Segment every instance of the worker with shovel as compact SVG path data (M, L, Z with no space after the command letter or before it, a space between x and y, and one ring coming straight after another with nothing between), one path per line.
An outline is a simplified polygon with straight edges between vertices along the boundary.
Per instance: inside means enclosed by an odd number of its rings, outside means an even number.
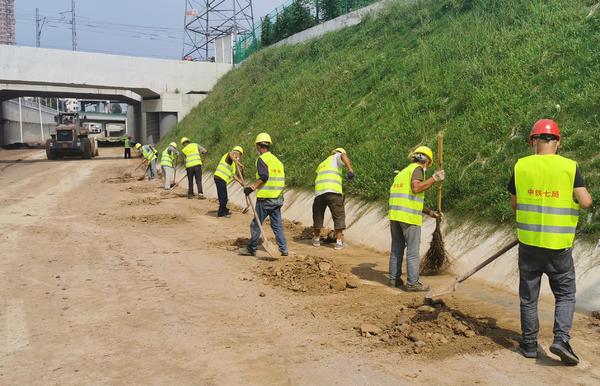
M247 246L247 250L242 252L243 255L248 255L255 256L261 232L259 225L256 220L257 217L261 225L268 216L270 219L271 227L275 235L281 256L288 256L288 250L287 243L283 228L283 224L281 210L284 201L283 192L285 185L285 176L284 165L276 156L271 153L270 149L272 142L270 135L266 133L261 133L256 138L255 142L257 151L259 155L256 163L257 171L256 175L257 181L253 184L244 188L245 195L249 196L252 192L256 191L256 211L257 215L251 224L251 238Z
M219 202L218 217L231 217L231 214L227 207L228 197L227 185L235 180L243 186L245 186L237 174L237 169L242 167L240 161L243 154L243 148L240 146L235 146L231 151L224 154L221 159L214 174L214 180L217 192Z
M512 201L512 208L516 212L517 232L519 243L519 272L520 278L519 289L522 338L520 344L520 351L526 358L537 358L538 352L537 338L539 327L537 306L542 274L548 275L550 287L555 297L554 339L549 351L560 357L563 363L570 365L578 365L579 359L568 342L575 306L576 278L572 254L572 248L579 216L579 209L592 207L592 199L586 188L578 166L576 162L556 154L562 136L557 123L549 119L541 119L534 124L529 135L529 142L535 154L518 160L514 168L514 172L508 187Z
M345 216L342 169L345 164L348 171L346 180L351 181L355 176L350 159L347 154L346 150L342 148L336 148L327 159L324 160L316 169L317 176L315 182L315 197L312 208L313 218L313 246L317 247L320 246L320 234L323 226L325 210L329 208L333 219L336 239L336 244L334 249L339 250L344 249L343 236L343 232L346 227L345 222Z
M161 162L160 164L163 172L164 180L164 190L169 190L175 183L175 172L179 153L177 150L177 145L175 142L171 142L168 147L163 150L161 157Z
M205 155L208 151L204 148L196 143L191 143L187 137L181 138L182 152L185 157L185 164L188 181L188 191L187 198L190 199L194 197L194 180L195 178L198 192L198 199L204 200L205 198L202 186L202 159L201 155Z
M397 288L402 288L409 292L429 291L429 286L422 284L419 280L420 255L419 255L421 234L422 214L425 213L435 218L441 215L424 208L424 192L435 184L445 179L444 169L434 172L432 177L425 179L426 168L433 165L433 151L428 147L419 145L410 155L412 163L397 174L390 189L389 208L389 214L392 243L389 265L390 285ZM407 271L407 282L405 286L401 278L402 263L405 248L406 249Z
M152 146L148 144L142 146L139 142L135 146L136 150L140 151L142 156L145 160L147 165L146 173L147 173L148 180L153 180L156 176L156 167L157 151ZM143 179L143 177L140 178Z

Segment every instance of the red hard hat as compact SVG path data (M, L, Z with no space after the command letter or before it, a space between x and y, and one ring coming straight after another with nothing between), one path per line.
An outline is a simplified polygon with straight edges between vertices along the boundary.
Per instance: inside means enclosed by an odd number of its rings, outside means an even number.
M554 121L550 119L541 119L533 124L530 134L530 140L535 136L544 134L548 134L556 136L560 141L560 132L558 124Z

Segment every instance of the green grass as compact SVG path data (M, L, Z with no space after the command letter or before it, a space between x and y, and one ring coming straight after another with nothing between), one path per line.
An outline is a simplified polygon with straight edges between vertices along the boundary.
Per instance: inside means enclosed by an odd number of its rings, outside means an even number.
M313 186L314 170L333 148L343 145L349 152L358 176L349 188L350 194L368 201L386 202L394 170L406 166L410 149L423 143L436 150L436 133L442 129L446 133L444 155L446 175L444 206L454 218L484 220L495 224L513 222L506 185L516 159L529 154L526 138L532 123L543 116L558 120L564 136L560 153L579 162L591 194L600 201L600 10L588 17L591 8L598 0L434 0L428 1L397 1L379 17L364 20L361 24L304 44L260 51L218 82L211 94L162 140L165 144L186 134L210 150L209 166L215 166L223 152L240 143L248 151L244 161L250 166L255 159L252 143L256 133L268 131L274 139L274 151L285 163L289 186L309 189ZM595 236L600 234L600 223L583 224L583 232ZM428 192L428 203L433 204L434 189Z

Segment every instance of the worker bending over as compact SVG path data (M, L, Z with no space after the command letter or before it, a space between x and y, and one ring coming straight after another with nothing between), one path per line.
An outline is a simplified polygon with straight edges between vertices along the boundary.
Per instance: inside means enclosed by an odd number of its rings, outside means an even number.
M138 142L135 147L141 154L145 161L147 166L146 169L148 180L153 180L156 176L156 161L158 152L153 146L148 144L143 146Z
M576 281L572 251L580 208L592 208L592 199L585 186L583 178L576 162L556 154L561 138L560 130L556 122L549 119L541 119L533 125L529 139L534 155L519 159L514 168L514 172L508 187L516 217L519 246L518 258L520 280L519 285L520 310L522 337L520 344L520 351L526 358L537 358L538 352L537 336L539 331L539 324L537 306L542 275L546 273L555 301L554 328L554 340L549 349L566 364L575 365L580 362L569 343L575 305Z
M175 177L176 169L179 153L177 150L177 145L175 142L171 142L167 148L162 152L161 161L161 167L163 172L164 180L164 190L170 190L175 183Z
M329 208L334 224L336 243L334 249L339 250L344 248L343 237L343 232L346 227L343 188L343 180L342 171L344 164L348 170L347 177L347 181L352 181L355 175L350 160L345 149L341 148L336 148L329 157L322 162L316 169L315 192L315 197L312 208L313 218L313 246L317 247L320 246L320 234L323 227L325 210Z
M237 174L239 169L241 175L242 169L243 168L240 162L243 154L243 148L240 146L236 146L229 152L224 154L221 159L214 174L214 181L216 186L219 203L218 217L231 217L230 211L227 209L228 197L227 185L235 180L243 186L244 184Z
M205 155L208 151L204 148L196 143L191 143L187 137L183 137L181 140L182 147L182 152L185 157L185 164L188 181L188 192L187 196L189 200L194 197L194 180L195 178L198 192L198 199L205 199L202 186L202 159L201 155Z
M268 216L270 219L271 227L275 235L276 241L282 256L288 256L288 250L287 243L283 229L283 225L281 211L284 201L283 191L285 186L285 173L283 163L274 155L269 151L272 144L270 135L266 133L261 133L256 138L255 143L259 156L256 162L257 173L256 174L257 181L244 189L245 196L249 196L252 192L256 191L256 212L261 225ZM247 250L241 254L255 256L260 235L260 228L254 219L251 224L251 238L247 246Z
M425 179L426 168L433 165L433 152L429 147L420 146L410 154L412 163L397 174L390 189L389 208L389 213L391 236L391 251L389 265L390 285L408 291L428 291L430 287L419 282L421 229L422 221L422 214L425 213L433 217L439 217L437 213L424 208L424 192L433 186L435 182L442 182L445 178L444 170L435 171L432 177ZM401 278L402 264L405 248L406 250L407 282L405 286Z

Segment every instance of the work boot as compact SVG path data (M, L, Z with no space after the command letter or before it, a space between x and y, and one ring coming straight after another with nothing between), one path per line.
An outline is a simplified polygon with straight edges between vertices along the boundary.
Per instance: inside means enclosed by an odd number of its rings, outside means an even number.
M281 256L283 257L287 257L289 254L287 251L285 252L281 252Z
M204 193L199 193L198 195L198 199L200 200L204 200L207 198L202 194Z
M396 279L390 279L389 284L392 287L401 289L404 288L404 283L402 279L400 278Z
M192 194L188 193L187 196L188 199L191 199L195 196Z
M519 345L519 350L524 357L529 358L537 358L538 354L538 346L537 341L531 342L525 342L521 341Z
M549 350L554 354L560 357L561 361L567 365L576 366L579 362L579 357L575 354L568 341L562 340L557 340L550 346Z
M320 245L320 237L313 237L312 241L312 245L315 247L319 247Z
M409 292L425 292L429 291L430 287L429 285L425 285L420 282L418 282L414 284L408 284L405 286L405 290Z
M243 256L256 256L256 252L252 251L252 252L250 251L246 248L240 248L239 250L239 254Z

